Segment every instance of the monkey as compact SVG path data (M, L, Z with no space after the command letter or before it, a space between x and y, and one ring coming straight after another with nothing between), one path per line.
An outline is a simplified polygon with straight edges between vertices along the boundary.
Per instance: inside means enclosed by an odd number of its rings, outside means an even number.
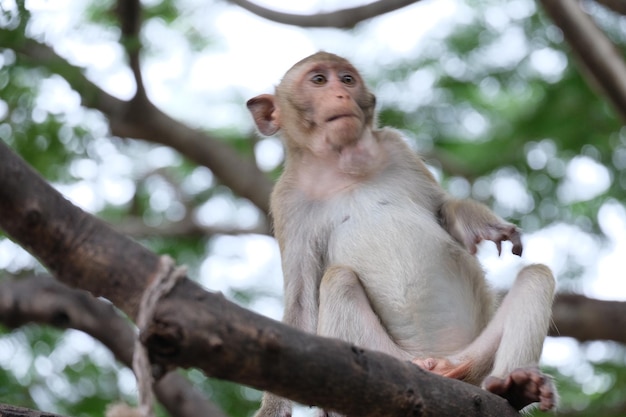
M539 370L538 363L551 315L555 281L549 268L541 264L528 265L519 272L512 287L498 307L475 254L480 241L494 241L500 254L502 241L511 241L513 254L522 255L521 231L473 199L453 199L437 182L421 158L411 150L400 133L390 127L376 127L375 96L368 89L361 76L348 60L327 52L318 52L296 63L286 73L272 94L261 94L246 102L259 133L268 137L279 133L286 149L284 169L272 192L270 205L275 234L281 254L284 279L284 323L321 336L332 337L410 361L428 371L471 383L504 397L518 410L536 402L543 411L554 408L557 394L550 377ZM291 402L266 391L257 417L290 417Z

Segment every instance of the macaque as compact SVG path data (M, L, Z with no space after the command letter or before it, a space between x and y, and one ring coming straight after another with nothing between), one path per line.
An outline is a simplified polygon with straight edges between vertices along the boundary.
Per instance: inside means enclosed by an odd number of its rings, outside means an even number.
M522 246L518 229L475 201L453 199L439 185L419 157L413 153L396 130L376 127L375 96L367 89L359 73L346 59L321 51L298 62L285 75L273 95L262 94L246 102L260 133L269 136L280 132L286 148L285 169L270 198L275 232L280 247L284 275L285 323L318 335L338 338L368 349L381 351L435 373L476 384L507 399L517 410L537 401L541 410L553 409L557 396L550 377L539 372L538 362L550 320L555 281L547 266L531 264L520 271L509 293L496 310L493 292L488 286L475 254L479 241L494 241L500 253L502 241L512 241L512 252L521 256ZM290 417L291 402L266 392L258 417Z

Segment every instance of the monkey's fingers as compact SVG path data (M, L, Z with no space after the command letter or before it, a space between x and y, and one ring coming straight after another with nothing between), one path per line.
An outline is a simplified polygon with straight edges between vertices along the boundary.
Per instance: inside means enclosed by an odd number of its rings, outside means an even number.
M469 238L467 238L462 241L464 245L470 253L470 254L475 255L477 252L478 247L477 245L483 240L485 240L480 236L476 235Z
M428 358L424 359L416 358L411 361L411 362L421 368L425 370L431 371L434 370L438 363L438 360L434 358Z
M558 396L554 387L553 384L543 384L540 388L540 409L543 411L548 411L556 407L557 407Z
M523 246L521 240L521 234L518 228L511 224L505 224L503 225L494 225L490 235L486 236L485 239L493 241L496 245L499 257L502 251L501 244L504 241L509 241L513 244L512 253L518 256L521 256L523 250Z
M512 253L518 256L522 256L523 246L521 240L521 235L519 231L519 229L515 228L514 231L509 238L509 239L513 244Z
M473 363L469 361L462 361L452 360L445 358L424 358L426 359L415 358L411 362L425 370L449 378L461 380L465 380L468 376Z

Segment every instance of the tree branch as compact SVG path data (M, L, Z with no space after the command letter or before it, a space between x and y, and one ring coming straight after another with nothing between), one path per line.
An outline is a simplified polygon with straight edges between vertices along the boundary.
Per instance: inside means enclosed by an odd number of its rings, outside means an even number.
M139 0L118 0L116 7L116 13L120 22L120 26L122 30L122 38L121 42L124 47L129 58L129 65L133 73L136 84L136 91L135 98L146 99L146 93L140 66L140 59L141 43L140 39L141 19L141 4Z
M252 13L269 20L280 23L302 27L322 27L351 28L360 22L416 3L421 0L381 0L362 6L348 8L332 12L313 14L315 15L306 15L278 12L258 5L248 0L230 0L230 2L239 6Z
M558 294L553 307L553 324L550 330L550 336L566 336L573 337L582 342L594 340L610 340L626 344L626 334L623 330L626 326L626 302L597 300L574 294Z
M269 197L273 184L258 168L252 158L244 158L230 146L215 136L193 129L169 116L158 109L145 97L137 96L132 101L124 101L110 95L87 79L81 68L72 65L46 45L32 40L26 39L18 43L10 30L0 29L0 47L12 48L21 59L34 66L43 67L65 79L75 91L80 94L83 105L100 111L108 118L111 130L114 135L146 140L172 147L191 160L210 169L223 183L237 194L248 199L265 213L269 211Z
M168 223L155 227L146 225L143 219L137 217L133 218L127 218L113 225L113 229L125 235L131 236L135 238L156 237L168 238L173 237L198 237L203 236L208 237L216 235L233 235L231 236L250 234L255 234L270 235L269 227L265 224L250 228L223 227L215 226L204 226L196 222L192 216L186 216L185 218L174 223Z
M543 6L554 22L562 31L564 35L583 68L586 76L590 83L598 88L609 100L622 119L626 122L626 65L620 53L602 31L598 28L590 17L582 9L579 1L567 0L541 0Z
M623 0L596 0L597 2L598 3L617 13L622 15L626 15L626 2Z
M306 334L236 306L219 295L203 291L187 279L178 285L170 295L161 302L152 325L141 337L149 347L153 361L164 366L198 366L210 375L269 390L301 402L337 409L348 414L381 415L412 407L438 411L442 415L458 415L456 407L468 407L490 413L499 408L496 399L471 386L424 373L415 367L379 353L366 351L341 341L325 339ZM114 232L64 199L1 142L0 145L0 226L14 239L37 256L63 281L106 297L132 315L136 313L137 299L157 269L158 258L141 246ZM624 341L624 335L619 335L626 319L626 302L603 302L572 295L562 295L557 298L554 317L558 335L578 337L582 340L601 339ZM58 314L59 308L50 308L51 318L68 317L68 313ZM372 398L359 404L347 404L348 398ZM449 399L452 392L457 399Z
M11 405L0 403L0 417L63 417L63 416L56 414L34 410L22 407L18 407Z
M165 369L177 366L196 366L209 375L270 391L299 402L335 410L349 415L372 416L422 414L445 416L517 416L517 412L503 399L469 384L427 373L411 363L403 362L378 352L366 351L342 341L323 338L305 333L239 307L219 294L207 292L186 278L178 284L169 295L160 301L150 327L141 336L150 351L151 360ZM50 186L4 144L0 141L0 225L10 237L36 256L60 281L105 297L133 317L137 314L138 301L147 284L153 280L158 270L159 258L137 243L113 231L106 225L71 204Z
M15 328L30 322L42 323L61 328L71 328L83 331L101 342L110 349L118 360L132 369L132 358L134 347L135 332L126 320L115 311L112 305L93 297L87 292L68 288L51 278L42 276L23 279L0 282L0 322L11 328ZM172 416L187 417L205 416L210 417L226 417L217 407L209 402L182 376L175 372L171 372L154 384L155 392L159 400Z

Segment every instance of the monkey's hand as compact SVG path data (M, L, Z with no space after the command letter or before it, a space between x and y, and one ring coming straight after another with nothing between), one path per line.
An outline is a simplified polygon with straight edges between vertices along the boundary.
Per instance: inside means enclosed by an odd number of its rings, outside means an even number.
M489 240L495 242L500 255L502 241L509 241L513 244L512 253L516 255L521 256L523 250L520 231L516 226L503 220L492 212L485 206L472 200L455 200L451 199L444 202L440 210L440 220L443 227L449 234L466 247L470 253L476 254L478 243L484 240Z
M520 230L514 225L503 221L500 223L489 223L482 225L482 227L470 229L467 233L468 235L463 243L470 253L475 254L477 250L477 244L484 240L489 240L495 242L498 251L498 255L501 255L503 241L509 241L513 244L512 249L512 253L518 256L521 256L523 249Z

